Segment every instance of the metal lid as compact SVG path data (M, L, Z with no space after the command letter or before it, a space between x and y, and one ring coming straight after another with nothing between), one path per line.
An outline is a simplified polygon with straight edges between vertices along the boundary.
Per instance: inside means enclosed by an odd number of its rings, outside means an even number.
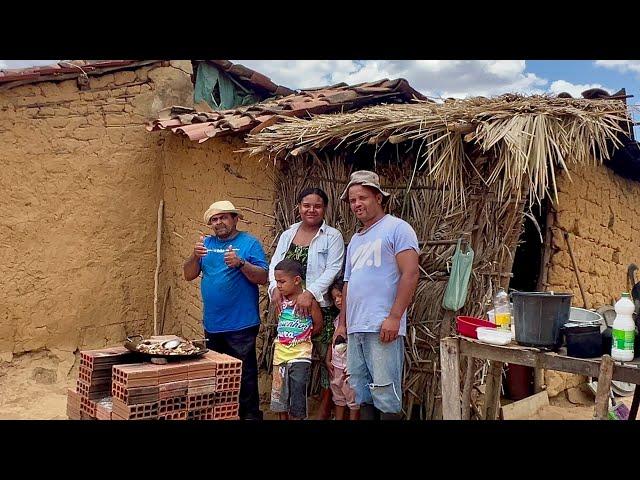
M510 294L513 296L529 296L534 297L565 298L569 298L573 297L573 293L569 293L541 292L526 292L514 291Z
M563 329L576 329L583 328L588 329L597 328L599 332L601 324L599 321L586 321L584 322L568 322L563 325Z

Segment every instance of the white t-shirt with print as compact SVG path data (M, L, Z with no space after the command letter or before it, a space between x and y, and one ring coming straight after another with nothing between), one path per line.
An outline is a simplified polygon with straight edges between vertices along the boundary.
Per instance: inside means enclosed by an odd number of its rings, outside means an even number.
M400 276L396 255L402 251L413 249L419 253L417 235L411 226L400 218L387 214L364 232L354 234L347 249L344 279L348 284L346 320L348 333L371 332L380 332L382 322L388 315L395 300ZM406 335L406 310L402 315L399 335Z

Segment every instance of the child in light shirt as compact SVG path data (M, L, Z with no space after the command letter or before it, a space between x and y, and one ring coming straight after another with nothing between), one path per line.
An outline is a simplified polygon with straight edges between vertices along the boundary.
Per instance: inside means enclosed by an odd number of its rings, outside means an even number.
M327 353L326 362L330 377L330 386L335 407L335 420L358 420L360 415L359 406L355 401L355 393L349 384L348 375L346 371L347 355L347 339L334 335L332 346ZM338 310L342 310L342 291L344 284L341 278L337 278L329 289L335 305ZM336 317L333 324L337 327L338 318Z

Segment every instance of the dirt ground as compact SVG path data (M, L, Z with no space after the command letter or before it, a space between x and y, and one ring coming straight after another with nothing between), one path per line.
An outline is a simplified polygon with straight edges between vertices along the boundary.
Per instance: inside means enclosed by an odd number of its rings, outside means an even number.
M36 354L21 356L14 356L12 362L0 362L0 419L36 419L59 420L66 419L66 392L68 388L74 385L74 375L68 374L75 369L71 360L62 363L59 358L48 353L42 352Z
M74 385L77 372L77 366L70 356L64 360L47 352L42 352L26 356L14 357L12 362L0 362L0 420L15 419L33 419L62 420L66 419L66 390ZM535 420L591 420L594 408L593 395L583 386L565 391L550 399L550 405L543 407L528 419ZM267 398L264 394L261 399L265 420L271 420L277 417L269 411ZM318 399L313 397L309 401L309 408L312 415L317 411ZM630 407L631 397L617 398Z

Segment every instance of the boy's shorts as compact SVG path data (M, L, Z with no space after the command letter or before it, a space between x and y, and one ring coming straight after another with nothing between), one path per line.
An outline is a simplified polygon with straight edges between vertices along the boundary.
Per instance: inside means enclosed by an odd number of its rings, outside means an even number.
M291 416L297 418L307 418L307 391L310 378L311 368L311 361L301 360L273 366L271 401L270 409L274 412L287 412Z
M338 406L348 406L348 408L352 410L359 409L359 405L355 401L355 392L349 384L345 369L333 367L333 375L330 384L334 404Z

